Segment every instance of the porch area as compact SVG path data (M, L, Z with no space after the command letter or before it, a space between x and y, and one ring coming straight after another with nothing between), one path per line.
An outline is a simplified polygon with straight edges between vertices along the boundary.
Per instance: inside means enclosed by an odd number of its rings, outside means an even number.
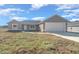
M30 25L22 24L21 28L23 32L24 31L40 31L40 29L39 25Z

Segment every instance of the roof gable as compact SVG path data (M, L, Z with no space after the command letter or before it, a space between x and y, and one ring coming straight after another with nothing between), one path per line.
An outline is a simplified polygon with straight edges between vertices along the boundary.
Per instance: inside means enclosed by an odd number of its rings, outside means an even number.
M68 20L58 15L53 15L55 16L52 16L46 19L45 22L67 22Z
M18 23L19 21L13 19L12 21L8 22L8 24L11 23Z

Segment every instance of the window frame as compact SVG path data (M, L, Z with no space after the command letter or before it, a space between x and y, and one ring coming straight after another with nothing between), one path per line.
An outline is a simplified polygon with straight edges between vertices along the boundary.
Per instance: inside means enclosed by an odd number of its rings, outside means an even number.
M17 26L19 25L17 24L12 24L12 29L17 28L19 28ZM16 27L13 26L16 25Z
M35 25L32 25L29 27L34 28L35 28Z

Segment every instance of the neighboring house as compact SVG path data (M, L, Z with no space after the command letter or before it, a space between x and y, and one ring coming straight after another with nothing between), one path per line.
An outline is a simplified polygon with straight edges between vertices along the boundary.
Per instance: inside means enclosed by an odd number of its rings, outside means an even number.
M68 30L66 31L71 32L79 32L79 21L74 21L76 22L69 22L67 26L68 28Z
M11 31L36 31L49 32L66 32L67 30L67 23L68 21L62 17L58 15L55 15L50 17L44 21L32 21L34 20L30 21L29 20L25 21L20 21L12 20L12 21L8 23L8 30Z

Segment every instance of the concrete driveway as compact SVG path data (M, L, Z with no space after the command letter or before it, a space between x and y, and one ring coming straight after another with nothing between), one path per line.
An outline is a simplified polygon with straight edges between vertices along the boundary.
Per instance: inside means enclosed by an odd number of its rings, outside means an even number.
M54 35L64 38L71 40L78 42L79 42L79 33L69 32L56 32L54 34L54 32L49 34Z

